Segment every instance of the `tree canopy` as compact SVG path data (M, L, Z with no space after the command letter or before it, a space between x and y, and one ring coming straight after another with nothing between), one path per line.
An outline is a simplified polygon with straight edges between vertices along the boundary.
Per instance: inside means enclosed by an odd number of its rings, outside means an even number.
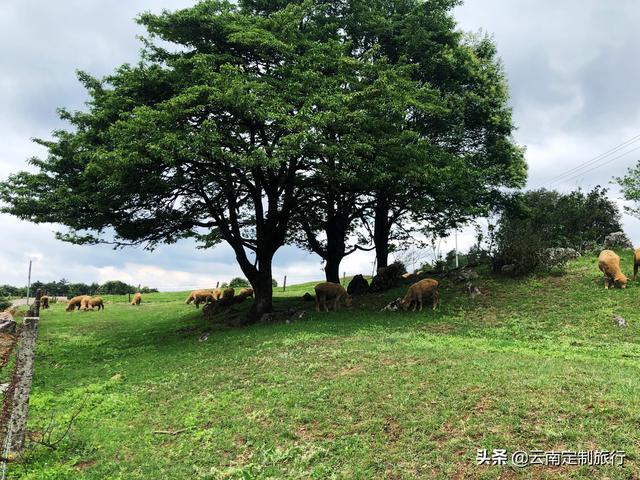
M33 222L58 222L69 227L59 238L76 243L111 243L117 246L142 245L148 248L193 237L205 249L227 241L256 295L251 318L256 319L272 308L271 259L286 242L301 242L330 262L332 279L343 256L369 242L374 243L380 265L385 264L391 239L422 229L446 229L490 209L505 188L520 187L527 173L521 150L510 137L513 129L506 82L491 39L470 38L457 31L450 9L458 3L453 0L322 0L288 1L241 0L238 5L223 0L204 0L189 9L142 14L137 21L149 31L139 63L122 65L102 80L80 71L79 78L91 96L86 111L59 111L71 128L54 132L52 140L37 140L48 149L48 157L31 159L37 173L19 172L0 186L0 197L8 206L3 210Z

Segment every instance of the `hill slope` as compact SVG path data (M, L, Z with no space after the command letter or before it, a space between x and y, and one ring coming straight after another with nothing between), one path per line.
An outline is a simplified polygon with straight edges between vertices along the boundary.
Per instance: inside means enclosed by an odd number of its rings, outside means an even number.
M43 314L30 421L31 431L44 432L54 416L54 441L74 412L80 412L71 430L55 449L40 447L31 449L24 465L12 467L12 479L81 479L356 478L638 478L640 469L637 458L640 442L640 282L631 282L629 289L604 291L594 257L572 262L565 277L516 279L480 278L485 294L472 302L459 286L445 283L441 310L418 313L379 313L378 308L401 293L400 289L380 298L373 296L349 312L318 314L297 299L305 288L278 294L277 306L310 309L304 319L290 323L235 329L206 325L192 306L183 305L184 294L147 295L139 309L118 301L107 304L105 312L66 313L60 303ZM476 449L520 450L626 450L626 467L531 467L519 470L508 466L476 466ZM619 329L610 321L613 314L624 316L630 326ZM625 266L631 265L631 253L624 253ZM199 342L201 334L210 330L208 341Z

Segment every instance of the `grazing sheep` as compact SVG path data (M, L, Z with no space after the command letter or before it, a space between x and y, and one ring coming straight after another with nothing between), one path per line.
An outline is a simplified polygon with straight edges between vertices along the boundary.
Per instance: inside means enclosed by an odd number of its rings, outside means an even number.
M352 304L352 296L348 294L342 285L336 283L324 282L315 286L316 300L316 311L320 312L323 308L328 313L327 301L333 301L333 310L336 311L339 309L339 305L343 300L346 307L350 307Z
M100 310L104 310L104 302L102 298L100 297L93 297L88 301L88 305L91 309L92 310L96 307Z
M131 303L131 305L135 306L139 306L141 302L142 298L141 294L140 292L136 292Z
M419 304L419 310L422 311L423 305L423 296L431 296L433 303L433 310L435 310L440 303L438 290L439 282L433 279L424 279L418 282L417 282L410 286L407 293L400 303L402 309L406 311L410 308L411 304L414 304L413 311L416 311Z
M620 257L614 252L610 250L603 250L600 254L598 260L598 268L604 273L605 289L609 289L612 283L616 287L623 289L625 288L628 281L627 277L622 272L620 268Z
M214 301L213 294L211 290L196 290L191 293L185 302L187 305L193 302L197 309L199 305L204 303L205 304Z
M92 298L91 296L84 296L82 300L81 301L81 309L85 311L89 310L90 306L90 302Z
M636 279L639 266L640 266L640 248L635 250L634 255L634 280Z
M239 293L235 298L236 303L240 303L244 301L246 299L252 297L254 297L254 290L251 288L242 288Z
M92 297L84 295L73 297L70 301L69 299L67 306L65 310L68 312L70 312L76 309L80 309L83 305L83 301L85 303Z
M49 309L49 297L47 296L42 296L40 300L40 307L43 309Z
M223 292L222 289L218 288L216 288L212 290L212 296L215 301L220 300L222 297Z

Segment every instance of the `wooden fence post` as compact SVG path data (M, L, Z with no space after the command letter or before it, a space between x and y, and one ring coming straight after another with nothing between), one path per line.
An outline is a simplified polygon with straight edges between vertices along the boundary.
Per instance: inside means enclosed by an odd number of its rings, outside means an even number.
M283 284L283 292L286 292L287 277L285 274Z
M15 369L12 378L12 391L8 391L4 400L5 405L3 411L8 411L7 425L3 425L3 452L5 457L12 457L18 455L23 451L27 428L27 420L29 405L29 398L32 384L39 322L40 301L42 296L42 291L38 288L35 301L25 317L19 335Z

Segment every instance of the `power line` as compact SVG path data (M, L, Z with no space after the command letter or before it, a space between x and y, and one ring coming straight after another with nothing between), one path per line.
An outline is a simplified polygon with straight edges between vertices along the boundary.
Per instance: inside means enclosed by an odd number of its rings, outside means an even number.
M623 149L640 140L640 134L626 141L595 157L581 164L566 171L547 180L544 184L551 184L560 179L566 176L572 175L582 169L588 167L605 159L611 155Z
M579 171L587 167L594 165L625 148L640 140L640 135L636 135L630 139L591 159L584 162L579 165L553 177L538 185L534 189L540 188L544 186L549 186L568 176L572 176L575 174L581 175ZM624 154L629 153L635 150L630 150Z
M556 184L564 182L569 182L582 176L592 171L596 170L613 162L635 151L640 150L640 146L638 146L632 149L601 164L593 167L584 171L580 172L576 175L554 182L550 185Z

